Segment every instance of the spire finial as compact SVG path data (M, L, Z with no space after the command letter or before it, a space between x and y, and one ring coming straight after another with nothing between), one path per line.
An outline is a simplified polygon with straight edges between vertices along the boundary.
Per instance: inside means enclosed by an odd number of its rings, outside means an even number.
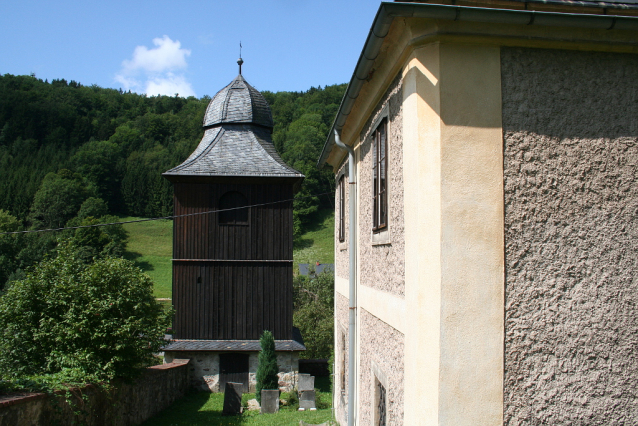
M240 47L239 58L237 62L239 66L239 73L241 76L242 72L241 69L242 65L244 62L241 56L241 53L242 45L240 40Z

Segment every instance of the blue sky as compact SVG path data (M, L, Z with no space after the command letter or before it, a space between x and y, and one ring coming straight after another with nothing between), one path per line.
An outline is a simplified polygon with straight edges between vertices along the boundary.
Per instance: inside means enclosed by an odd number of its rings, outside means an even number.
M0 5L0 74L35 74L42 79L66 78L87 85L96 84L102 87L120 88L148 94L213 95L236 76L240 39L243 46L243 75L256 89L275 91L302 91L310 88L349 81L379 5L380 0L326 1L283 0L241 1L90 1L16 1L4 0Z

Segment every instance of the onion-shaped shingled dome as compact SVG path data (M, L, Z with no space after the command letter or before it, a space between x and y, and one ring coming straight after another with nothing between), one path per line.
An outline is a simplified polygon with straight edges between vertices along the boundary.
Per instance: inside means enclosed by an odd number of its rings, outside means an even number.
M273 123L271 111L269 106L262 94L246 82L241 73L227 86L218 92L209 103L204 118L204 127L209 127L224 123L249 124L254 124L270 128L273 128Z
M247 83L240 73L230 84L218 92L210 102L204 120L204 136L195 151L181 164L162 174L169 180L176 181L184 177L211 178L219 177L266 178L276 178L294 181L294 191L298 190L304 175L286 164L277 153L271 138L273 123L270 107L261 93Z

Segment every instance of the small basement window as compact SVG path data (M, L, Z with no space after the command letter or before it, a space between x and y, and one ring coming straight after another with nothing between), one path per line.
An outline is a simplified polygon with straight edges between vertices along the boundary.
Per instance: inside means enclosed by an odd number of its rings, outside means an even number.
M341 346L340 373L340 379L341 391L343 397L346 393L346 337L344 332L341 332Z
M226 192L219 200L219 225L248 225L249 210L247 198L238 191Z
M373 393L374 397L373 418L372 424L375 426L386 426L388 418L388 399L387 395L388 383L387 376L375 361L371 359L371 364L373 376Z

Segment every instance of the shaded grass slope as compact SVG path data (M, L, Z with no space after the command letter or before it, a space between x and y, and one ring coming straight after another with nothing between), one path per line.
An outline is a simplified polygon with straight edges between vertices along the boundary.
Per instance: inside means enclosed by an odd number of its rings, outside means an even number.
M316 260L322 263L334 263L334 210L324 209L315 213L313 217L312 223L304 234L294 242L293 252L294 266L295 273L298 273L298 264L304 263L315 264Z
M152 278L155 284L154 293L157 298L170 298L172 293L172 221L168 220L151 221L132 223L123 225L128 234L127 250L124 255L125 258L132 261ZM139 219L135 217L123 217L123 221Z

